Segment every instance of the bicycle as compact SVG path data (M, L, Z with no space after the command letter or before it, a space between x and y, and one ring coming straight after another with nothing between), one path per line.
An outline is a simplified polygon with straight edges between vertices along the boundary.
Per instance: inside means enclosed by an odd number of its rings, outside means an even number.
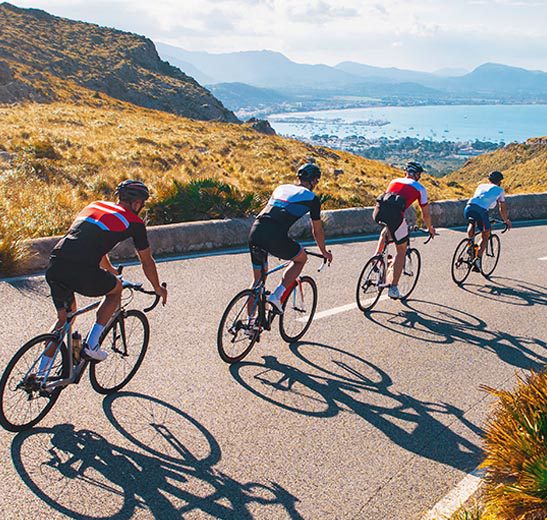
M393 258L387 254L388 245L392 243L393 239L388 239L384 248L381 253L370 258L365 265L358 279L356 291L356 298L358 307L362 312L366 312L370 310L375 306L379 299L383 290L390 286L386 281L387 270L392 266ZM415 248L410 247L410 235L408 240L409 246L406 251L404 267L398 286L400 294L400 299L404 300L408 298L415 288L420 274L421 266L421 259L419 251ZM428 231L414 226L410 232L420 232L429 235L428 239L423 244L427 244L432 238Z
M76 332L71 332L74 318L96 309L100 305L100 301L93 303L73 312L67 307L67 322L62 328L56 331L39 335L24 344L8 363L0 379L0 424L8 431L17 432L29 429L42 420L53 407L63 389L70 385L79 383L88 365L90 364L89 376L93 389L100 394L111 394L123 388L135 375L142 363L147 350L150 332L149 322L145 314L155 308L161 297L154 292L143 289L141 284L122 280L123 289L130 292L129 297L124 300L103 331L99 344L109 352L109 356L104 362L96 363L85 358L81 353L81 336ZM142 311L135 309L126 310L127 305L133 300L134 291L155 296L154 303ZM49 366L40 373L39 366L42 354L51 348L52 344L57 346Z
M465 238L458 244L454 253L451 265L451 273L453 281L460 286L468 277L478 257L479 246L475 242L475 237L482 232L475 227L475 232L472 238ZM491 232L490 236L481 260L480 272L485 278L489 278L494 271L498 263L501 249L501 242L499 236ZM490 223L494 224L503 222L498 219L490 219ZM505 223L502 234L507 231L508 227ZM473 219L468 219L468 223L477 224Z
M288 261L264 273L259 281L250 289L246 289L238 293L230 302L224 312L220 321L217 336L217 346L219 354L222 360L228 363L235 363L247 356L255 344L260 341L261 335L264 330L270 331L275 317L278 313L267 301L267 297L270 293L266 290L265 283L267 276L285 268L291 263ZM317 285L311 276L304 275L299 277L291 287L287 289L281 299L284 312L280 314L279 325L280 334L284 341L291 343L300 340L312 324L317 305ZM324 259L317 272L321 272L327 261L321 254L306 250L308 255Z

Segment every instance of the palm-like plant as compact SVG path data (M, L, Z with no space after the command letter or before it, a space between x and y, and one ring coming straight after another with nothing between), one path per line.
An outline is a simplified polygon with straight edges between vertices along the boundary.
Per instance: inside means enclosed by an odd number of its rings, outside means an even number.
M539 373L532 372L527 380L520 378L514 391L497 390L490 388L484 388L498 398L493 414L486 427L485 444L486 457L482 465L486 469L485 502L486 510L497 518L516 520L545 520L547 516L547 370Z

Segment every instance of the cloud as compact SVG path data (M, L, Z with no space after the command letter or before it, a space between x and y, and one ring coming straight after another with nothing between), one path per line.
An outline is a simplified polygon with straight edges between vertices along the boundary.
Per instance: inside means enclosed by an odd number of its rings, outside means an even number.
M335 6L322 0L311 2L300 5L296 2L288 7L288 13L290 17L301 23L314 24L323 24L337 18L351 18L359 16L359 12L356 8L344 6L344 7Z

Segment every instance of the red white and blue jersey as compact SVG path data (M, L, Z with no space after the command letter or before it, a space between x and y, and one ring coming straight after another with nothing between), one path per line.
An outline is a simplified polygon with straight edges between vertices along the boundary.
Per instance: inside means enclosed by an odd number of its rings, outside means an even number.
M428 204L428 197L426 188L416 180L408 177L400 178L391 181L387 189L387 193L393 193L399 195L404 199L406 204L405 209L411 205L416 201L418 201L420 206L422 207Z
M117 204L111 202L97 201L90 204L82 210L76 218L69 231L57 244L52 252L51 257L95 266L99 264L103 256L113 249L118 243L131 237L137 250L143 250L149 247L145 223L135 213Z

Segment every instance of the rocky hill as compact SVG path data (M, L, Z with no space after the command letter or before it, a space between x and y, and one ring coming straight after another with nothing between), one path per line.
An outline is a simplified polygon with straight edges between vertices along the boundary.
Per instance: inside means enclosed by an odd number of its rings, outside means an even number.
M547 191L547 137L528 139L525 143L510 144L496 151L479 156L468 161L463 168L451 174L445 178L448 182L460 182L471 186L481 180L492 170L501 170L505 176L503 186L511 193L519 193Z
M83 22L78 22L53 16L41 10L19 8L3 2L0 6L0 103L12 103L27 100L42 102L61 101L80 102L89 98L96 104L102 93L116 99L129 102L148 108L160 110L195 119L229 122L238 122L236 116L228 110L206 89L178 69L161 60L152 41L142 36Z

